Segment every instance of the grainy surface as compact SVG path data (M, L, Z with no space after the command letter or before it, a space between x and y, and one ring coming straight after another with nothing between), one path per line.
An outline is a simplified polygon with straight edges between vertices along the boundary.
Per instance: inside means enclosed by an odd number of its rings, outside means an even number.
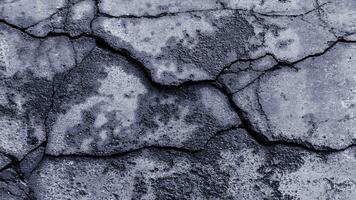
M0 4L0 200L81 200L172 199L305 200L353 200L356 196L356 5L352 0L151 0L2 0Z

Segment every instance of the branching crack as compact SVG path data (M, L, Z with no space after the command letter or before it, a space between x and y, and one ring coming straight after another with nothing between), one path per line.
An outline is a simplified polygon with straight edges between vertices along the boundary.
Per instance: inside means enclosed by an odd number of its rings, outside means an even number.
M122 153L113 154L108 156L122 156L144 150L145 149L171 150L189 153L196 153L204 150L213 139L227 131L241 128L247 131L252 138L260 144L266 146L284 145L287 146L301 148L312 152L323 153L331 153L345 150L354 146L355 145L351 145L342 149L332 149L330 148L316 149L311 145L306 142L293 142L281 140L282 141L271 141L261 133L255 131L253 126L242 109L237 106L232 99L232 94L224 87L216 83L217 79L223 74L225 69L229 68L233 64L240 61L254 61L268 55L272 56L276 60L278 64L269 70L262 73L262 75L252 82L258 81L264 74L274 70L278 70L282 65L296 70L295 65L305 60L323 55L336 45L336 44L341 42L346 43L356 43L356 42L347 40L340 38L333 42L322 52L310 55L307 56L294 62L279 61L273 54L267 54L261 57L253 59L240 59L235 61L224 67L214 80L188 81L176 86L174 85L165 85L155 82L152 78L149 71L142 62L135 58L130 52L125 49L118 49L113 47L101 37L94 35L84 33L78 36L73 37L66 33L49 33L48 35L41 37L29 33L24 29L0 19L0 23L3 23L10 27L20 31L28 36L39 39L45 39L51 37L65 36L71 39L78 39L85 36L86 37L94 39L97 47L107 50L115 54L122 56L128 60L129 62L143 70L145 77L149 80L151 84L159 88L175 88L184 87L197 84L209 84L216 87L226 95L231 105L242 121L242 125L238 127L232 127L226 130L222 130L215 134L209 139L207 141L203 148L198 150L191 150L177 147L151 146L147 146ZM54 102L54 98L56 94L56 88L60 87L71 72L79 63L77 65L68 71L58 86L53 82L52 87L51 102L44 121L46 131L46 140L36 148L30 151L27 155L41 147L46 147L48 140L49 129L48 124L48 120L49 114L53 108ZM94 156L96 155L49 155L45 153L46 156L59 157L78 156L99 158L104 156L102 155ZM18 165L22 160L15 159L12 155L7 155L13 162L5 168ZM165 13L158 16L146 16L153 18L172 15L171 13ZM324 4L309 12L320 9ZM125 17L141 18L142 17L130 16Z

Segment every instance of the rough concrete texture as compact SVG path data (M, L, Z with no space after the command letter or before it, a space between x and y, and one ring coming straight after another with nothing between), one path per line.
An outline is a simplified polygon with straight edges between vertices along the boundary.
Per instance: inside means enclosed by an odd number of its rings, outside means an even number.
M353 0L168 0L164 1L156 0L2 0L0 4L0 200L46 200L187 199L298 200L323 199L354 200L356 195L356 106L356 5Z

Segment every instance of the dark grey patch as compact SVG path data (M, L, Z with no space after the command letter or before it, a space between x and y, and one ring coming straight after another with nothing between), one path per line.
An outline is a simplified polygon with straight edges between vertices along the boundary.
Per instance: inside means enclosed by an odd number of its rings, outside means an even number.
M167 12L165 11L169 10L169 6L165 5L160 5L156 7L158 8L157 9L163 12Z
M229 175L219 169L218 156L219 152L212 152L208 150L200 152L197 154L187 154L171 151L160 151L153 154L151 158L157 159L161 162L164 161L170 168L174 167L177 162L177 159L183 158L189 160L192 166L187 172L179 173L174 173L169 176L154 179L152 183L157 199L191 199L197 196L196 191L202 194L202 198L211 199L226 199L226 192L228 188Z
M178 105L183 106L187 105L187 101L197 100L197 98L193 92L189 94L181 90L173 90L167 89L158 91L152 88L152 91L145 95L142 95L139 99L137 112L136 116L138 123L138 129L147 132L154 131L158 129L159 127L155 120L156 116L162 123L167 124L170 120L175 119L179 119L180 110ZM161 101L167 100L171 98L175 101L171 103L165 103L164 105Z
M5 116L12 118L16 118L18 114L18 110L17 105L14 99L15 95L14 91L15 92L12 88L6 87L5 82L5 80L0 78L1 90L5 90L6 92L6 97L5 97L8 102L8 104L0 104L0 117ZM1 77L1 73L0 75Z
M140 177L135 177L134 182L135 182L133 188L134 186L133 195L132 199L134 200L137 200L142 199L143 195L147 193L148 190L147 185L145 181L145 180L144 176Z
M50 106L52 90L52 82L44 78L40 78L36 77L31 71L27 70L26 72L22 73L18 72L12 77L6 80L5 83L7 87L20 93L26 99L26 103L23 106L30 118L34 117L35 121L40 124L42 123Z
M169 177L165 177L156 179L153 183L153 188L154 188L157 199L168 200L185 200L192 199L193 189L195 180L193 180L191 174L176 174L174 175Z
M287 39L289 40L284 40L278 41L276 45L277 45L277 47L281 49L285 49L295 41L292 39Z
M254 147L259 148L257 144L242 131L239 131L231 131L223 135L215 137L206 148L207 149L195 154L187 154L164 152L160 152L156 154L157 159L163 160L167 163L171 163L170 166L173 167L176 162L176 159L183 157L191 162L191 168L185 173L176 173L171 176L155 180L154 185L157 197L161 200L160 196L164 199L191 199L191 195L196 195L195 190L202 194L204 199L235 199L227 194L227 190L229 186L230 175L220 169L220 164L221 158L220 154L222 150L231 150L238 153L241 149Z
M265 40L265 36L266 32L270 31L273 35L273 36L278 37L280 36L280 32L283 31L284 31L288 28L278 26L278 25L271 23L265 19L263 18L258 18L259 21L258 22L263 28L265 31L261 33L261 35L263 38L263 40Z
M201 184L200 191L202 192L203 196L207 198L208 199L214 199L224 197L229 186L228 184L230 176L227 173L219 171L217 166L213 169L210 169L206 167L198 167L191 170L191 174L195 175L200 178L195 182L197 182Z
M317 120L314 115L313 113L309 113L302 116L302 118L303 122L309 127L307 133L308 136L312 136L318 128L318 124Z
M182 144L188 148L193 149L200 149L204 148L205 142L214 134L218 131L226 127L221 126L213 116L209 114L208 115L206 110L205 112L201 107L197 106L197 107L192 108L184 120L189 124L193 124L198 125L198 128L194 132L191 139L186 141Z
M32 127L28 127L27 134L27 142L28 144L33 146L37 145L39 141L38 140L34 135L35 133L35 129Z
M146 7L149 8L153 7L152 6L150 3L146 3Z
M27 128L26 133L26 140L28 145L34 147L38 145L40 141L36 136L35 133L37 130L33 126L38 126L42 128L42 132L45 129L44 124L49 109L51 104L52 86L52 82L44 78L40 78L35 76L32 71L28 70L22 72L18 72L11 77L0 77L1 89L6 90L6 98L9 103L5 105L0 105L0 116L5 116L11 119L18 120L25 124ZM21 106L21 111L16 102L16 95L20 95L24 100Z
M261 181L265 184L269 186L273 190L272 194L274 198L281 199L290 199L290 197L282 194L279 190L280 182L274 178L273 178L275 174L282 173L289 173L297 171L304 163L303 152L297 150L293 148L284 147L280 146L276 146L269 149L265 162L258 170L258 171L263 177Z
M300 150L298 151L294 148L283 147L281 146L276 146L269 151L267 158L267 162L266 164L271 167L272 166L276 169L283 171L290 172L294 172L298 170L304 163L304 159L303 158L304 154Z

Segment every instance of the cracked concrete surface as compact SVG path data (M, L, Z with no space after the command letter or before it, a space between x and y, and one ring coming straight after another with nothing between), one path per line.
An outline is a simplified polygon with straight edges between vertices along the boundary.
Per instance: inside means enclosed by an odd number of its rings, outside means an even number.
M356 4L351 0L332 1L328 0L299 1L293 0L139 0L60 0L54 1L32 0L5 0L0 2L0 199L8 200L127 199L328 199L355 199L356 129L356 78Z

